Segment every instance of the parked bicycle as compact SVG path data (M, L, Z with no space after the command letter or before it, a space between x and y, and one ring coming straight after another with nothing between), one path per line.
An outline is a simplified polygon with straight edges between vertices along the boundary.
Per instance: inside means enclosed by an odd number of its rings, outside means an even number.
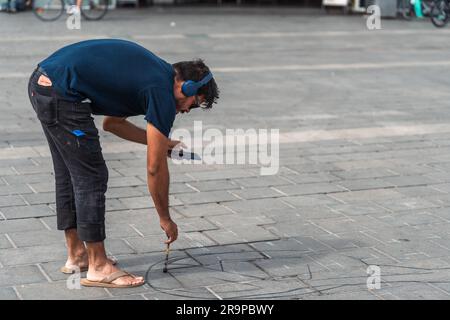
M437 0L432 10L430 15L431 21L433 25L439 28L445 27L448 23L450 15L450 0Z
M399 7L399 11L403 18L410 21L415 14L415 2L410 0L401 0L400 3ZM420 5L422 14L427 17L431 15L431 12L435 4L436 0L421 0L421 1Z
M66 8L75 6L74 0L34 0L32 6L33 12L40 20L45 21L54 21L61 17L64 12ZM107 13L108 9L109 0L82 0L80 8L80 12L83 17L87 20L99 20L103 18Z

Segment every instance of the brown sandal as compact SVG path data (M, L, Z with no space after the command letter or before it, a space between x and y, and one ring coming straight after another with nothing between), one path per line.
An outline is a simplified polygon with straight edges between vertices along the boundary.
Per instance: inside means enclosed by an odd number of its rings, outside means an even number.
M110 275L103 278L102 280L98 281L91 281L86 278L85 279L81 279L81 285L89 287L93 287L114 288L130 288L135 287L142 286L145 282L134 284L120 285L112 283L115 280L122 277L126 276L130 276L134 278L136 278L135 276L125 271L121 270L113 273Z

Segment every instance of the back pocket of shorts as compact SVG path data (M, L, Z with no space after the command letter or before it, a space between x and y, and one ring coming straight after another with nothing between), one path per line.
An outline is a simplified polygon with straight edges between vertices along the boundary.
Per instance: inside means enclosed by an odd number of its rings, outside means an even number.
M35 109L38 119L44 124L48 125L52 125L57 123L57 107L56 102L54 98L50 96L46 96L34 93L34 97Z

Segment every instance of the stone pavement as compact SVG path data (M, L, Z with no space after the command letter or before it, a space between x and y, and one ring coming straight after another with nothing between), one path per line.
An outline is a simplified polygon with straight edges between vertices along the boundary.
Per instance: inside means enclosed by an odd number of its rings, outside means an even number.
M361 16L323 16L318 12L293 9L207 9L180 8L168 9L119 10L96 23L82 21L82 30L67 31L63 19L53 23L42 23L29 13L0 16L0 113L0 299L395 299L450 299L450 172L449 52L448 30L437 30L427 21L382 20L383 31L368 31ZM145 148L125 142L100 130L102 144L110 174L107 202L107 249L126 270L146 276L147 285L133 289L67 289L66 277L57 271L66 259L63 234L55 228L54 183L49 151L26 94L27 78L35 65L47 55L65 44L96 37L117 37L136 41L171 62L202 56L213 68L222 94L220 102L209 112L193 112L176 119L175 128L193 129L193 120L201 120L207 128L279 128L281 135L279 172L272 176L260 176L258 165L171 165L171 212L181 231L170 255L169 274L162 273L164 258L163 235L146 186ZM381 288L368 290L368 266L379 266L381 275ZM136 117L135 124L144 125L143 119Z

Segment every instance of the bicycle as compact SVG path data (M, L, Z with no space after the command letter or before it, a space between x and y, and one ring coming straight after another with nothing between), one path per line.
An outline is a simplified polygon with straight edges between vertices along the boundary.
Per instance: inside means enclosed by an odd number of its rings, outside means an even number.
M399 6L399 11L403 17L403 18L410 21L415 14L415 7L414 2L413 4L411 0L401 0ZM420 4L422 13L425 16L430 16L436 0L422 0Z
M54 21L60 18L63 13L68 6L73 6L75 0L34 0L32 4L32 11L40 20L45 21ZM82 0L80 11L81 15L87 20L99 20L103 18L106 14L108 10L109 0Z
M445 27L448 23L450 15L450 1L448 0L437 0L434 7L432 8L430 16L432 24L439 28Z

